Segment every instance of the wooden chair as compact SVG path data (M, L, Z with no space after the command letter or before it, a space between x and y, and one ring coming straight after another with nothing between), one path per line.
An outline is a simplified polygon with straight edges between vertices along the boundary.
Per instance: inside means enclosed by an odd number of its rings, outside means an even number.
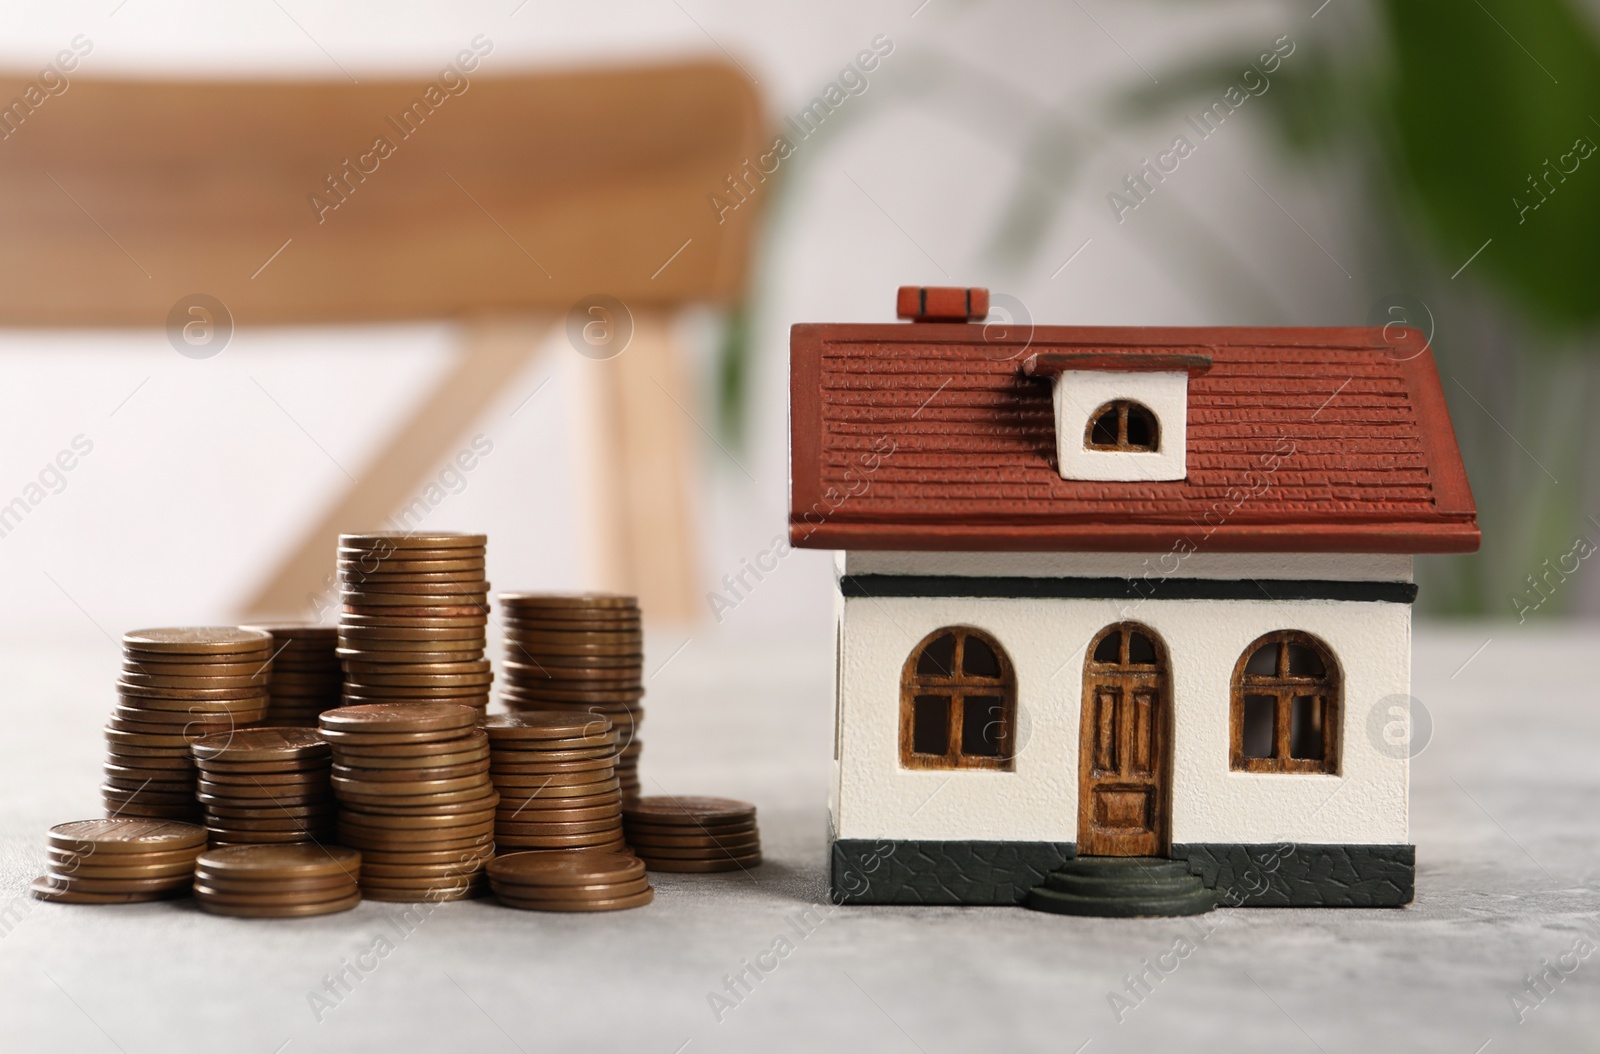
M586 446L596 452L585 530L597 542L598 585L637 592L651 615L686 619L697 605L689 471L696 426L669 324L676 310L693 303L727 303L739 295L749 262L754 203L718 214L709 199L763 149L763 117L752 85L738 70L719 64L687 64L492 77L482 72L365 82L74 80L60 95L24 95L29 80L0 77L0 98L38 99L8 113L0 170L0 326L164 327L179 300L200 292L218 299L238 326L459 318L463 340L456 367L401 427L243 608L251 616L301 614L331 569L337 532L375 527L411 497L581 297L606 293L629 306L635 329L625 353L588 364L601 396Z

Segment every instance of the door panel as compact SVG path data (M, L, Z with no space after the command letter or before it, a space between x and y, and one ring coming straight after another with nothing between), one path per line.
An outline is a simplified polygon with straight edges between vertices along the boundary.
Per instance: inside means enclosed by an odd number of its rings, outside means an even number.
M1097 644L1111 634L1122 634L1113 662L1111 647L1090 647L1086 661L1081 726L1078 852L1083 855L1165 855L1170 847L1168 735L1170 723L1164 645L1148 628L1119 625L1102 632ZM1130 662L1127 635L1135 632L1155 643L1155 663L1136 651L1136 661Z

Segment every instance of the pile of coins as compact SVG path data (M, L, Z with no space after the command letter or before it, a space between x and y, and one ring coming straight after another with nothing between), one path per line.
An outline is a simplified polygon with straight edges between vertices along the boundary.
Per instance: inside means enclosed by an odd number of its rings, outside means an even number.
M118 683L119 701L106 728L109 754L102 794L110 815L185 820L198 818L201 809L195 798L195 768L189 753L189 741L202 735L232 731L258 722L264 717L268 699L272 638L264 632L233 627L135 630L123 636L124 662Z
M614 774L618 735L605 718L554 712L526 712L491 716L482 724L490 743L490 775L500 796L494 838L499 849L550 849L623 848L620 790Z
M69 903L102 904L155 900L188 894L197 857L207 845L204 829L187 823L146 819L114 818L69 822L52 827L48 836L47 873L33 881L30 891L39 899Z
M247 626L271 634L273 661L269 683L269 704L264 723L275 727L298 726L315 727L320 711L340 705L343 685L343 672L337 652L338 639L336 627L309 623L274 623Z
M545 911L584 912L627 909L649 904L654 896L643 863L622 851L585 850L572 852L524 852L498 856L487 866L491 888L500 903L516 908Z
M333 789L338 802L337 841L363 851L362 892L371 899L414 902L464 899L482 891L482 865L494 853L495 812L499 799L489 775L489 749L486 734L475 727L479 710L467 706L410 702L348 706L324 712L320 718L322 733L333 745Z
M639 795L638 761L642 746L637 733L643 717L643 638L639 606L635 597L612 594L516 594L500 594L506 638L505 686L501 696L509 709L576 712L607 717L618 731L623 745L615 766L625 800Z
M721 872L758 866L762 861L754 804L725 798L652 796L641 798L623 807L623 815L626 843L650 870L666 872Z
M203 736L190 745L199 772L198 799L204 805L206 827L213 845L313 842L333 840L333 800L330 782L331 748L312 728L262 727Z
M358 883L362 860L360 852L337 846L301 845L244 845L209 850L198 857L194 869L194 895L202 908L216 914L247 917L298 917L323 915L351 909L362 901Z
M486 536L453 533L341 535L338 562L342 604L338 630L338 652L345 669L344 704L445 702L475 707L480 717L488 705L492 675L484 654L489 584L485 579Z

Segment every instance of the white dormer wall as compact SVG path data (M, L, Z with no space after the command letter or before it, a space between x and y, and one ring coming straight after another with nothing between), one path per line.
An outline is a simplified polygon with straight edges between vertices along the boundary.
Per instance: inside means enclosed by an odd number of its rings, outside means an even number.
M1148 372L1067 370L1055 376L1053 385L1059 475L1066 480L1135 482L1183 480L1186 476L1187 372ZM1157 451L1150 452L1090 450L1084 441L1091 416L1106 403L1123 398L1142 404L1156 417L1159 430Z

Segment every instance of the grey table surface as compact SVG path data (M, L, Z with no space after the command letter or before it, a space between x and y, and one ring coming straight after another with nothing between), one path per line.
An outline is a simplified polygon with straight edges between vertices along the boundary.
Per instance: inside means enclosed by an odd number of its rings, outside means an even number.
M1221 910L1200 920L1101 920L1054 917L1011 908L830 908L825 895L825 804L831 752L827 653L693 642L651 679L643 765L647 792L727 794L759 803L767 863L748 874L659 876L657 902L642 910L597 916L520 913L484 901L439 906L408 925L399 906L373 903L321 920L251 921L209 917L187 902L101 907L50 905L27 899L50 824L100 814L95 788L116 651L106 640L9 641L0 651L7 693L0 770L0 1050L97 1052L604 1051L654 1052L842 1049L882 1051L1146 1051L1159 1042L1193 1050L1578 1051L1600 1046L1600 896L1596 896L1600 715L1592 676L1596 626L1535 631L1490 625L1418 630L1414 690L1433 716L1432 738L1413 764L1412 825L1419 860L1417 903L1403 910ZM794 948L736 1005L715 1010L709 995L784 937ZM1136 1006L1115 1011L1109 995L1184 939L1194 945ZM330 974L359 963L340 998L317 998ZM652 654L665 660L678 641L652 640ZM1550 980L1529 994L1527 976L1550 968ZM808 908L822 921L798 927L793 919Z

